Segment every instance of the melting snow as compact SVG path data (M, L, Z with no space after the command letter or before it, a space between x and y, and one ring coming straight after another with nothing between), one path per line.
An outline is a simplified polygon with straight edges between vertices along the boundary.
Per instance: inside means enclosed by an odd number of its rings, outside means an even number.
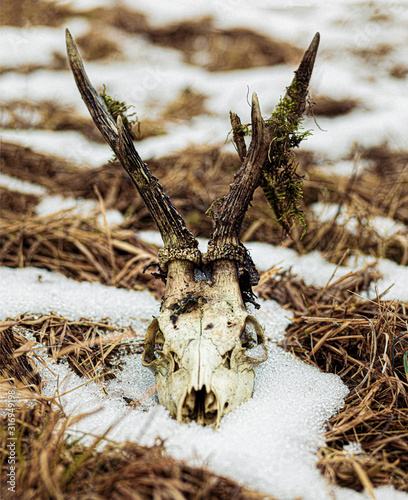
M79 388L61 397L65 412L69 415L98 411L72 427L71 433L100 434L113 424L109 437L116 440L135 440L143 444L152 445L157 437L165 438L168 452L193 464L205 464L219 473L226 474L248 485L285 498L301 495L305 498L324 498L328 487L315 467L317 447L323 443L321 435L325 422L341 405L348 390L337 376L323 373L304 363L270 343L268 361L258 370L254 398L224 418L218 431L201 427L196 424L180 425L169 416L169 412L158 404L155 396L148 399L139 408L131 409L126 406L122 396L141 399L154 383L154 376L140 364L140 356L122 356L123 371L117 370L117 379L107 383L108 396L104 397L97 385L92 383L78 387L84 382L65 364L56 365L51 359L46 360L50 369L43 369L46 395L63 394L74 388ZM140 324L134 318L139 318L145 324L150 316L158 313L158 303L146 292L129 292L96 284L81 283L38 269L9 270L0 269L2 299L0 316L13 315L26 310L46 313L52 310L73 319L83 316L99 319L107 316L118 324L134 324L140 332ZM267 335L275 340L282 337L291 315L272 301L262 301L262 310L256 313L260 321L266 325ZM296 481L287 482L287 476L296 467Z
M73 389L78 388L61 397L65 412L72 416L87 412L97 412L74 425L70 432L75 436L79 434L101 434L111 426L109 437L117 441L132 440L151 446L157 437L162 438L169 453L194 465L206 465L213 470L283 499L290 499L300 496L306 500L329 499L331 489L336 499L362 499L361 495L350 492L350 496L343 496L343 490L329 486L315 467L317 449L323 442L322 434L325 421L341 407L348 390L340 378L332 374L325 374L305 364L276 346L275 342L281 339L292 315L273 301L261 300L261 311L251 311L265 327L266 336L270 339L268 348L269 358L258 370L253 398L224 418L218 431L201 427L196 424L180 425L169 416L169 412L158 404L156 396L146 396L154 383L154 376L142 366L139 355L122 355L123 371L116 370L117 378L106 384L108 395L104 396L95 382L86 384L65 364L56 364L44 354L50 369L43 369L46 395L63 394ZM98 320L109 317L110 323L120 326L132 325L138 335L143 334L151 317L158 314L159 304L148 292L130 291L103 286L97 283L79 283L46 270L33 268L17 269L0 268L0 317L13 316L27 311L43 315L53 311L70 319L86 317ZM376 489L377 499L388 500L399 497L392 488ZM265 244L258 250L258 255L270 260L274 247ZM123 396L143 401L137 409L126 406ZM316 261L316 269L322 269Z
M319 251L313 251L305 255L300 255L293 249L274 246L266 243L256 242L247 242L245 245L259 270L266 271L273 266L281 267L285 269L291 269L293 273L304 280L307 285L325 286L328 282L332 282L350 272L359 270L366 264L377 262L377 269L384 276L372 288L368 295L374 298L376 294L375 287L380 294L384 293L383 298L408 301L408 267L400 266L394 262L386 259L377 259L373 257L361 255L350 258L350 264L346 266L339 266L330 263L325 260ZM143 240L162 247L160 235L157 231L141 231L137 233ZM206 252L207 240L198 239L201 252Z
M315 468L316 451L322 440L323 423L341 407L347 389L337 376L320 372L279 349L274 343L282 338L291 315L272 301L261 301L262 309L256 313L270 339L268 361L259 368L253 398L224 418L217 432L192 424L180 426L153 397L147 398L139 408L131 409L124 404L123 396L139 399L153 386L154 378L140 363L140 356L123 356L124 368L107 386L108 396L104 396L96 384L89 383L62 397L65 413L72 415L100 409L97 413L77 423L71 433L101 434L111 425L110 437L119 441L129 439L152 445L158 435L165 440L169 453L193 464L205 464L214 470L283 499L330 499L330 488L337 500L361 500L369 497L347 489L330 487ZM220 28L244 26L303 47L308 45L316 29L321 32L322 42L312 82L312 94L360 100L362 106L344 117L319 119L320 130L309 120L304 127L316 129L305 145L306 149L317 152L342 175L350 175L355 165L343 161L354 145L378 145L385 139L393 150L406 147L405 121L408 105L405 79L392 79L388 74L392 65L407 65L406 28L408 13L406 3L375 3L391 20L377 21L371 16L377 6L348 0L327 6L324 2L299 0L294 2L258 0L250 4L241 0L212 0L208 2L125 0L130 6L149 15L152 22L159 23L212 15ZM212 115L198 118L187 124L175 125L167 136L154 137L137 145L143 158L171 153L192 144L221 143L229 132L228 111L234 109L247 121L250 113L246 100L247 89L258 92L264 116L271 112L295 69L284 66L218 73L213 73L185 64L177 51L154 47L141 37L119 34L127 60L109 64L87 63L88 73L98 89L105 83L110 93L136 105L139 116L143 118L172 100L188 85L209 96L207 104ZM46 314L52 311L71 319L82 317L98 319L109 318L111 323L120 326L132 325L141 335L152 317L158 314L159 303L148 293L106 287L96 283L78 283L43 269L0 269L0 318L11 317L25 312ZM9 72L0 77L0 93L6 102L15 99L54 100L63 105L74 106L80 114L87 115L69 71L36 71L26 75ZM79 164L98 167L112 156L108 146L89 142L80 133L64 131L3 130L3 139L17 142L41 152L56 154ZM259 269L264 270L275 264L288 268L308 283L322 285L375 259L361 256L352 265L336 268L324 260L317 251L301 257L295 251L260 243L249 243L248 247ZM23 29L1 27L2 65L50 64L54 50L65 53L63 28L39 28ZM385 297L408 300L408 269L386 260L379 260L379 269L384 275L378 286L380 292L395 284ZM57 365L48 360L59 381L48 370L44 370L45 392L50 395L77 387L84 382L64 364ZM372 66L355 54L359 51L375 49L380 42L390 44L391 52L384 61ZM2 175L0 183L12 189L41 195L43 188L7 179ZM390 488L375 489L377 500L408 499L407 495ZM50 197L39 208L40 212L60 210L65 200ZM82 35L88 27L88 21L73 19L69 25L74 36ZM109 0L72 0L78 8L115 4ZM385 221L375 220L378 234L390 234L396 227L379 228Z
M57 132L42 130L31 130L18 129L14 130L1 130L2 140L20 144L25 147L29 147L37 152L46 153L64 158L80 166L86 165L93 167L98 167L109 161L112 156L112 152L107 144L100 144L93 142L87 140L81 133L73 131L61 131Z

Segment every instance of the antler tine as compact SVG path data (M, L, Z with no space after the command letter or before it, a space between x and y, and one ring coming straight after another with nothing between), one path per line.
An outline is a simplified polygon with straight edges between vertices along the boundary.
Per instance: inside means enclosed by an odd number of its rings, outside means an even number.
M232 247L240 248L239 235L245 213L249 204L252 199L253 193L258 185L263 166L267 160L268 152L268 143L266 139L269 138L267 127L262 117L257 96L254 92L252 98L252 110L251 114L252 126L252 140L248 152L245 157L242 167L237 174L235 174L234 182L231 186L229 193L224 198L221 207L215 217L215 228L207 250L207 260L214 260L220 257L226 251L231 252ZM235 250L241 253L241 250Z
M165 193L157 178L152 175L146 164L142 161L135 148L129 133L123 125L120 115L116 124L104 102L92 85L85 71L83 63L75 43L68 29L66 29L66 43L69 62L78 88L95 124L116 155L120 162L127 172L138 190L161 234L165 248L160 257L160 263L162 267L169 260L176 258L183 258L198 263L200 259L200 254L197 248L198 242L186 227L184 221Z
M243 220L246 212L255 190L261 183L266 170L274 169L272 150L279 147L278 139L286 132L274 117L266 123L262 118L258 100L255 92L252 97L252 111L251 115L252 127L252 138L247 154L243 139L239 133L241 123L238 116L231 112L231 122L233 127L234 137L240 157L243 161L242 167L235 176L229 192L223 199L219 211L215 216L214 229L208 248L208 252L204 259L207 262L222 258L237 260L250 269L253 265L239 239ZM308 88L314 64L319 43L320 35L316 33L297 70L291 85L287 89L284 99L291 103L296 102L286 119L292 123L297 123L305 110Z

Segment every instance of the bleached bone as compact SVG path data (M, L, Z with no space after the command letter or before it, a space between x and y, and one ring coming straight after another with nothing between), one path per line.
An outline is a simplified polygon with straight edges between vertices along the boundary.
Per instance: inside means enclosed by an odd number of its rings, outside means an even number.
M214 229L206 253L201 256L196 239L187 229L182 218L136 151L129 133L123 124L120 115L115 123L104 102L89 81L73 38L67 29L66 36L68 59L80 93L96 125L133 181L156 224L162 236L164 247L159 253L159 265L166 278L166 289L159 315L151 323L147 331L142 362L155 373L159 400L179 422L195 421L204 425L219 425L221 417L245 401L252 395L256 368L267 359L263 330L256 318L247 312L244 301L252 301L251 285L257 284L258 277L254 264L239 238L244 217L255 190L261 183L266 164L271 162L270 151L274 141L279 140L274 135L274 127L263 120L256 94L252 95L252 137L248 152L242 137L238 133L241 123L237 115L231 114L234 138L242 163L228 194L222 199L218 212L214 217ZM308 88L319 42L317 33L304 56L291 85L287 89L286 96L295 106L291 116L296 119L304 112Z

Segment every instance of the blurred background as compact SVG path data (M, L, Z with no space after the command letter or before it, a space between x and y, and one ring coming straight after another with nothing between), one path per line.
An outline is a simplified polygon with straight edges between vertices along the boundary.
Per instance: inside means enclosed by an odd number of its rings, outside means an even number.
M408 4L404 2L337 2L267 1L247 2L236 0L200 2L94 1L49 2L44 0L3 0L1 9L0 112L2 147L1 206L4 218L30 213L44 217L69 208L88 215L98 201L95 185L104 201L110 223L136 231L155 229L142 203L122 171L108 162L113 156L88 115L66 63L64 29L68 27L77 42L93 85L102 93L104 84L109 95L132 106L137 150L163 185L195 234L208 238L213 225L205 213L211 202L226 193L239 161L230 139L229 110L239 113L244 124L250 121L249 95L257 91L264 117L269 116L291 80L302 55L317 30L321 33L321 43L311 85L310 102L304 128L313 132L297 151L298 173L304 180L303 208L309 227L301 240L302 228L293 226L290 237L282 240L282 232L262 194L257 192L243 229L243 241L253 240L293 247L302 255L317 248L331 262L347 263L352 255L382 256L404 266L408 263L407 221L408 211L406 118L408 114L407 80L408 76L407 38ZM3 264L16 266L7 256L1 255Z

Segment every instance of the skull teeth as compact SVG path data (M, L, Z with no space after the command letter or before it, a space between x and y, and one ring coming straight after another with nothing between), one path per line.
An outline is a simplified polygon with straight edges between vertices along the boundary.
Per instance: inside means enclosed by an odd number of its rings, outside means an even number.
M193 387L186 391L181 400L180 406L178 407L177 418L179 422L186 422L194 420L201 425L214 425L218 426L221 417L220 402L215 393L211 388L209 391L205 385L200 390L196 391Z

